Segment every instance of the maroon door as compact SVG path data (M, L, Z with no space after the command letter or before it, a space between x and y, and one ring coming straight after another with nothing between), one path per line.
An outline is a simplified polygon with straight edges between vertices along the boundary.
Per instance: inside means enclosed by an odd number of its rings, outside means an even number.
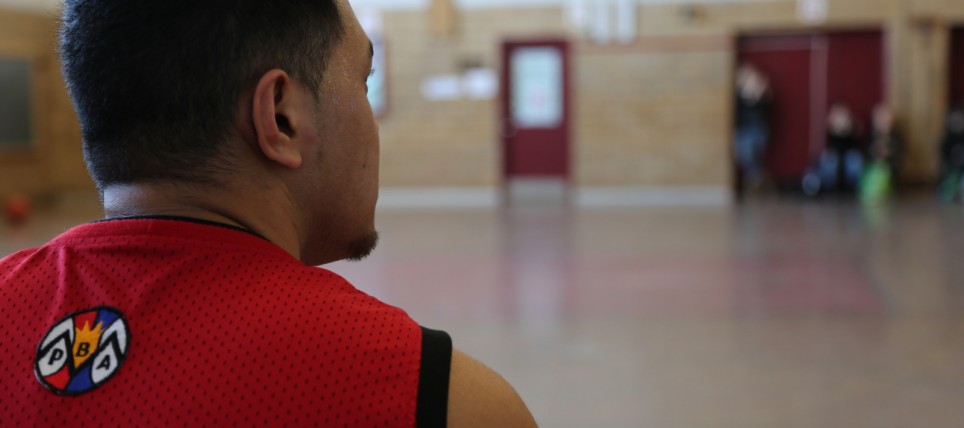
M769 77L773 101L771 115L771 131L765 166L774 180L781 183L794 181L802 176L810 161L813 141L816 131L812 122L814 94L811 72L813 57L813 41L811 36L763 36L745 38L740 42L739 62L754 65Z
M884 62L884 41L882 32L874 30L790 35L762 35L741 38L739 46L739 61L755 65L770 77L774 101L771 122L771 136L767 159L768 172L779 183L795 184L823 147L826 129L825 119L829 106L836 102L846 103L854 113L859 132L868 130L871 112L876 104L886 101L886 70Z
M550 177L567 178L569 174L569 123L570 119L569 66L569 44L563 41L541 41L537 42L508 42L503 45L502 98L501 108L505 174L507 178L530 177Z
M871 116L875 106L888 100L886 93L886 67L884 61L884 38L880 31L831 32L827 37L827 53L828 57L827 78L827 106L837 101L845 102L852 110L859 124L858 131L865 134L871 131Z
M950 61L949 88L950 86L949 102L952 107L964 105L964 28L955 28L952 33Z

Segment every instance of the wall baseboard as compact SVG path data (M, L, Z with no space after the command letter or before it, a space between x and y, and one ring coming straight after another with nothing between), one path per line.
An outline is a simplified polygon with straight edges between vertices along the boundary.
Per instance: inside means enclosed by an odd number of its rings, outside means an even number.
M584 207L632 207L661 206L727 206L732 203L730 191L725 187L584 187L574 189L574 205Z
M458 187L396 188L388 187L380 189L378 205L379 208L495 208L501 204L501 190L496 187Z
M574 206L585 207L618 207L703 206L716 207L729 205L733 202L728 188L712 187L576 187L571 189L570 200ZM387 188L380 190L379 208L493 208L501 206L503 202L503 189L496 187Z

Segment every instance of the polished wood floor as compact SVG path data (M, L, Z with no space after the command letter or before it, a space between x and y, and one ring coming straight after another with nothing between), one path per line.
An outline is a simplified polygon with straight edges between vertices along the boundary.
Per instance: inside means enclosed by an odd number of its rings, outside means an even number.
M865 207L843 201L766 200L731 208L580 209L541 204L487 210L393 209L380 212L381 247L369 261L328 266L379 298L402 307L423 324L450 331L458 346L500 371L519 389L543 427L763 428L964 427L964 205L939 205L926 195L885 206ZM67 208L38 211L24 227L0 226L0 255L43 242L74 224L99 217L95 203L74 201Z

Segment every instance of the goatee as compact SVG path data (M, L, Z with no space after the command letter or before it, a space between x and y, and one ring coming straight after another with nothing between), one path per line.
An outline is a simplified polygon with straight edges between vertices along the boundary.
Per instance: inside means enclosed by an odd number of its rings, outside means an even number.
M348 260L355 262L361 261L370 256L377 246L379 239L379 235L377 231L372 231L371 233L364 237L358 239L352 243L349 249L349 255Z

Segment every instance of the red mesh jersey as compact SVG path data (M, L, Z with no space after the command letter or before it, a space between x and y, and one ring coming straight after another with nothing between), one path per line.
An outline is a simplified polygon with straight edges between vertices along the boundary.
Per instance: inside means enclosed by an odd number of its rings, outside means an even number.
M95 223L74 228L41 248L20 252L0 261L0 306L4 333L0 337L0 426L285 426L414 427L419 384L422 329L403 312L357 290L339 276L322 269L307 267L270 242L242 231L191 222L154 219L134 219ZM60 351L50 344L42 358L41 340L64 319L76 326ZM90 387L90 370L113 374L97 386L79 394L55 393L57 386L82 391ZM38 364L56 364L64 354L71 358L59 372L46 378L38 373ZM107 327L127 328L127 336L114 334L112 343L100 340L98 351L112 349L118 355L94 354L99 337L108 337ZM87 375L79 372L88 357ZM120 315L126 324L114 322Z

